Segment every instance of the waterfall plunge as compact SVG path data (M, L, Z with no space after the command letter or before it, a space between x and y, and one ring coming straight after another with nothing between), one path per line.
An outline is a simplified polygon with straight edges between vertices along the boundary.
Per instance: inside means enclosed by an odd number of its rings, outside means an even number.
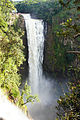
M32 92L35 93L39 93L39 89L40 83L42 79L42 69L43 57L44 41L44 24L42 20L32 19L30 15L31 14L23 14L25 21L27 33L28 44L29 56L29 61L28 59L29 67L29 78L30 84L32 88Z
M40 103L36 103L32 105L33 104L29 104L28 108L31 115L34 120L56 120L56 109L55 111L56 102L57 88L59 87L59 83L58 83L53 79L49 77L51 76L47 77L44 75L42 75L42 69L43 57L44 41L44 24L42 20L34 19L31 18L30 14L23 14L25 21L27 34L28 44L29 57L28 61L29 65L29 80L31 84L30 84L32 88L32 92L33 94L37 93L39 97L40 101Z

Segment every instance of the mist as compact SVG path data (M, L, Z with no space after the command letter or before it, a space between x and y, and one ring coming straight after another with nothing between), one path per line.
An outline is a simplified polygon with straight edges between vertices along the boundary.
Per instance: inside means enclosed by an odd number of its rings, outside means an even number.
M63 80L58 79L56 80L52 78L49 76L45 77L44 75L42 78L42 80L39 86L39 92L38 94L40 101L39 103L29 104L28 103L28 108L31 115L34 120L56 120L56 112L57 112L56 108L57 104L57 100L59 99L60 95L64 95L64 92L68 91L67 90L66 82L63 82L67 80L65 80L61 79ZM37 91L36 92L37 94Z

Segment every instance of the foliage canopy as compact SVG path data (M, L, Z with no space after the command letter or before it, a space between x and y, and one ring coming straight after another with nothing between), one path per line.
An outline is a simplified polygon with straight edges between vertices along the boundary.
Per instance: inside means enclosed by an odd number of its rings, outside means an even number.
M59 101L58 99L58 104L57 108L58 112L58 116L57 120L79 120L80 118L80 34L79 36L80 32L80 18L77 13L77 16L78 17L71 16L73 17L66 20L66 21L62 23L62 30L57 34L64 37L62 38L64 38L62 42L64 42L65 37L66 39L66 44L69 44L71 48L71 50L67 51L67 52L71 54L75 54L75 58L73 63L72 64L69 69L70 75L72 79L72 83L71 81L68 86L69 90L67 94L66 92L63 97L60 97ZM75 5L75 7L77 11L78 12L76 13L80 12L80 8L79 10L80 5L80 1L76 0L74 1L72 0L65 3L61 0L60 1L60 2L63 6L64 8L64 6L69 7L69 5L72 1L73 2L73 6L71 6L71 9L75 8L74 7L74 3Z
M25 94L26 96L26 103L29 102L33 102L37 96L33 96L32 97L30 88L27 83L26 81L26 83L21 91L20 93L20 91L21 77L19 73L19 70L21 63L22 65L25 60L25 58L23 50L24 48L23 44L22 37L24 34L24 32L18 27L17 26L18 18L17 16L12 14L12 10L15 10L14 6L11 1L7 0L1 0L0 3L0 89L3 89L8 96L9 99L20 107L23 107L21 108L26 109L26 107L24 103L24 99L23 98Z

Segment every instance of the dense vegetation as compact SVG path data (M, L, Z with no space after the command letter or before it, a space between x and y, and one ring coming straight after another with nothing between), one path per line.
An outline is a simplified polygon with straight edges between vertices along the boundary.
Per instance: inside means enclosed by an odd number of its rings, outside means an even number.
M58 102L57 111L58 109L57 116L58 114L57 120L79 120L80 118L80 0L58 0L60 1L54 0L33 0L35 1L30 0L26 0L21 2L15 3L16 9L17 7L18 12L30 13L34 16L43 20L48 23L48 32L49 36L51 33L51 37L47 39L52 39L51 43L49 43L49 47L45 49L48 51L47 58L49 66L52 68L52 71L57 71L57 73L61 72L61 73L65 74L65 71L72 82L68 83L69 92L64 94L64 96L59 98ZM13 20L12 19L12 10L15 9L12 3L8 0L1 0L0 5L0 88L4 90L8 95L9 99L11 100L19 106L23 108L25 107L24 105L28 102L35 101L33 100L37 97L31 95L30 87L26 83L23 89L20 94L19 88L20 86L20 81L21 77L19 73L18 73L20 65L24 63L22 62L25 61L23 50L24 48L22 40L23 33L21 29L17 26L18 22L18 17ZM26 94L26 102L23 101L24 94Z
M61 9L61 7L58 1L55 1L57 2L46 0L48 1L43 0L39 1L41 0L35 0L33 1L28 0L20 2L14 6L17 8L18 12L25 13L29 13L36 16L37 18L42 19L50 24L52 23L52 16L58 13Z
M19 28L17 24L18 24L18 16L13 14L12 15L12 10L15 10L14 5L8 0L1 0L0 3L0 89L1 89L7 94L9 99L13 102L20 107L22 107L22 109L26 110L26 106L23 106L28 102L33 102L36 97L37 96L32 96L31 93L30 86L27 85L27 81L26 83L21 91L21 93L19 89L21 82L21 77L19 73L19 70L21 63L22 65L25 60L25 57L23 51L24 47L23 44L22 37L24 34L24 32ZM24 103L23 97L25 93L25 98L26 102Z
M60 42L63 43L64 43L66 38L66 45L70 46L70 47L66 52L71 54L75 54L74 61L69 67L69 75L71 76L69 76L72 80L73 81L68 84L68 86L69 92L64 94L64 96L59 98L58 103L58 107L57 105L58 113L57 112L58 117L57 120L79 120L80 118L80 103L79 105L80 101L80 15L79 17L80 11L80 1L77 0L73 1L73 0L66 2L66 3L60 0L60 2L63 6L64 7L68 7L68 9L76 9L74 10L78 13L74 15L61 24L63 26L61 30L60 31L59 33L58 31L58 35L63 37L62 41ZM71 51L70 49L71 47Z

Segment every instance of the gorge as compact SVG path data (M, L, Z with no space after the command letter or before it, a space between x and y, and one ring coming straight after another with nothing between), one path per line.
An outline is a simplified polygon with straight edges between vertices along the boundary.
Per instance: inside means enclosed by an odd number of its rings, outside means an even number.
M31 115L34 120L51 120L56 119L56 112L55 108L56 106L56 102L59 96L59 94L62 94L62 91L60 83L49 76L45 76L43 72L42 63L43 65L43 61L44 55L43 57L44 45L44 39L45 41L44 34L44 22L42 20L38 19L33 19L30 14L22 14L23 18L24 16L26 30L27 34L28 49L29 55L28 61L29 67L29 77L26 79L29 79L29 83L31 87L32 93L33 94L37 94L41 102L37 103L32 104L34 105L28 104L27 105ZM65 85L64 81L62 84L63 88Z
M0 0L0 120L4 119L5 120L45 120L80 120L80 4L80 0L24 0L20 1L6 0ZM27 118L25 115L23 114L27 114Z

